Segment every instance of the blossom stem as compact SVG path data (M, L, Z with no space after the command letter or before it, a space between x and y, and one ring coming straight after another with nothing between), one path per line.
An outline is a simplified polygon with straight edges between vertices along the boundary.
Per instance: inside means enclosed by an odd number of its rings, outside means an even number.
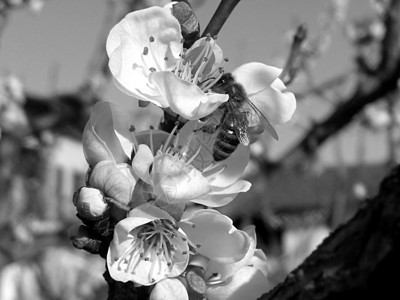
M204 31L202 35L202 37L206 37L208 33L212 37L213 37L218 34L220 30L232 12L233 10L240 1L241 0L221 0L221 2L211 19Z

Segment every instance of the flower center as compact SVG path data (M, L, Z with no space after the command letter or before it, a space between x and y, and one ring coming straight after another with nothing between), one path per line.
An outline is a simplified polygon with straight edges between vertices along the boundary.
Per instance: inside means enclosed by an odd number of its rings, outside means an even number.
M145 68L145 72L148 74L152 72L169 70L182 80L198 85L203 92L208 92L218 81L224 72L223 66L227 59L217 63L214 52L215 41L210 36L200 39L198 45L193 47L188 50L184 48L183 49L175 63L168 61L172 58L166 57L160 59L157 55L157 49L154 49L155 45L155 37L149 36L149 45L144 47L141 56L142 62Z
M134 238L130 246L121 257L118 264L118 269L128 273L135 274L136 270L140 268L140 264L147 262L151 264L148 274L150 282L156 282L155 278L166 277L174 266L177 254L185 257L189 255L189 252L185 250L181 250L182 247L177 247L181 242L186 240L186 238L182 233L178 231L178 227L169 220L156 220L133 229L130 233ZM163 265L167 265L167 269L159 268ZM164 274L159 274L164 271Z
M223 63L220 66L212 67L215 62L214 51L214 41L209 35L204 39L204 43L200 43L200 45L189 50L183 49L173 71L175 75L184 80L198 85L203 92L207 92L220 78L224 74Z

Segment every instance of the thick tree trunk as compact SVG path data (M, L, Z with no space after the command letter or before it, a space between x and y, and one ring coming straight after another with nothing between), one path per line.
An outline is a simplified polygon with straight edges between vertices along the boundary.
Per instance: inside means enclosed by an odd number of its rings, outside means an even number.
M400 299L400 291L398 287L398 271L400 267L400 165L381 183L379 194L375 198L366 201L365 205L351 220L334 231L299 267L289 274L285 280L271 291L263 296L262 300L305 299L309 300L328 299Z

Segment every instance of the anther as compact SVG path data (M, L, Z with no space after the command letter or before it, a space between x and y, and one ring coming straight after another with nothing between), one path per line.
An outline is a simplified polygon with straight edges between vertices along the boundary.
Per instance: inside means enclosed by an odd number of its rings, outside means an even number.
M143 51L143 55L147 55L149 51L148 47L144 47Z
M153 67L149 68L150 72L155 72L157 70Z
M149 39L150 43L154 42L155 40L156 39L152 36L150 36Z

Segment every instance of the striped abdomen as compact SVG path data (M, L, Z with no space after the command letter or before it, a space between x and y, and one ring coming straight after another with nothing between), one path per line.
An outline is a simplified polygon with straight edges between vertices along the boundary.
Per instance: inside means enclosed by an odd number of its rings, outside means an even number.
M213 146L213 157L215 161L221 161L227 159L236 149L240 143L236 135L234 128L233 117L229 114L225 114L222 121L220 129Z

